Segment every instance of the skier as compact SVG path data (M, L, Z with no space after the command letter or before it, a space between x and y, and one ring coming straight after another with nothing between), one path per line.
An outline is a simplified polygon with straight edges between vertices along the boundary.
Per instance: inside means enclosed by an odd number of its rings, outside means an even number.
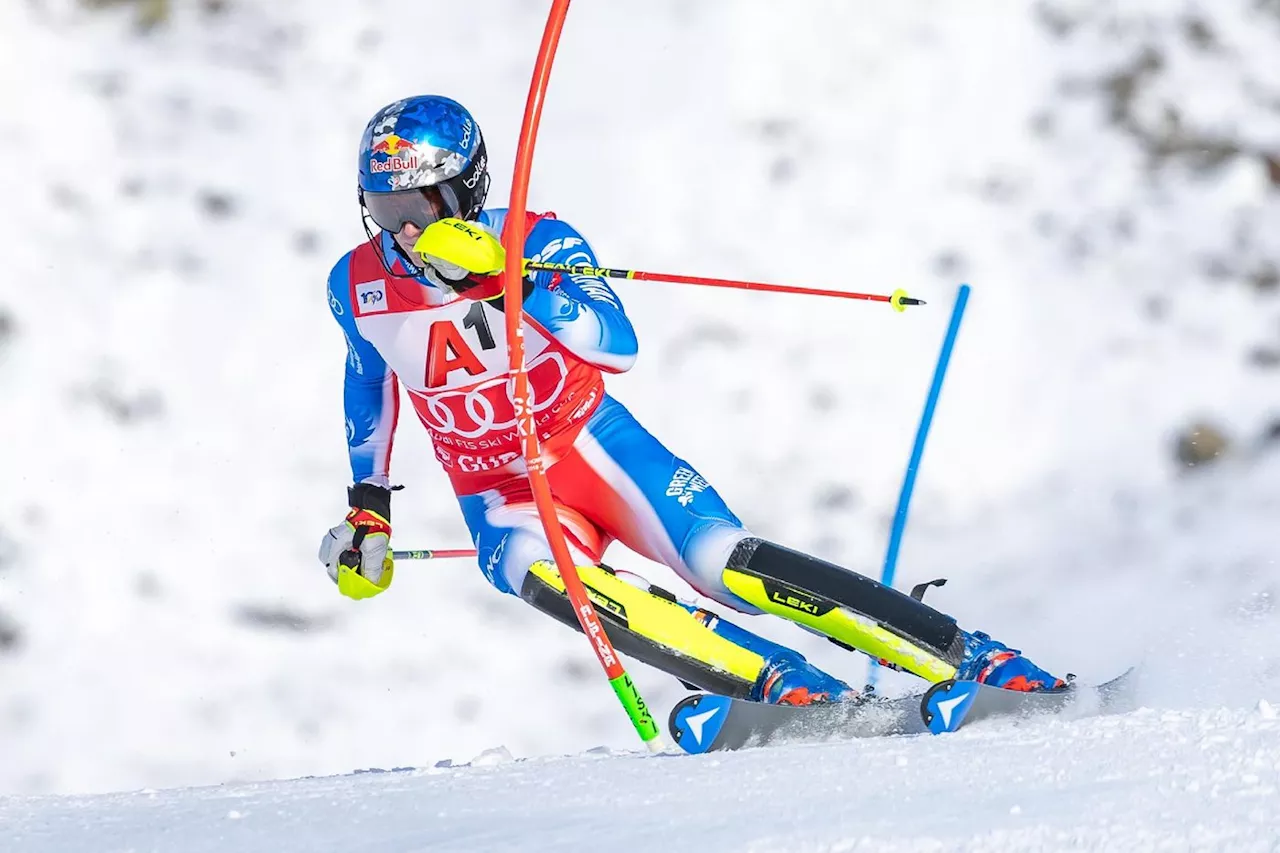
M1053 689L1064 684L1012 649L874 580L753 536L694 467L668 450L605 391L603 374L627 371L637 358L637 337L617 295L601 277L540 271L523 280L524 338L536 425L558 516L615 647L704 690L761 702L798 704L855 699L859 693L789 649L631 576L621 576L599 563L612 540L671 568L703 596L742 614L774 613L933 682L954 676L1017 690ZM524 256L545 263L598 265L591 247L578 231L552 214L529 214L523 223L508 222L505 209L483 209L489 182L485 141L474 118L460 104L443 96L417 96L386 105L368 123L359 146L359 196L368 240L341 258L328 277L330 307L348 342L344 390L347 440L353 475L347 517L324 536L318 555L342 593L357 600L382 593L392 581L389 463L403 384L456 494L486 577L499 591L515 594L568 625L578 627L532 501L508 386L499 236L505 227L524 228Z

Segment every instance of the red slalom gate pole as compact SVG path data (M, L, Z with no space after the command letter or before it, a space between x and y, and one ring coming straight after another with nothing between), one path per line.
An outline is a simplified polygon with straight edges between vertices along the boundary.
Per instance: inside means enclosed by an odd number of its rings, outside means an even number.
M908 296L905 290L899 289L890 294L875 294L724 279L590 266L547 263L528 261L525 265L525 270L542 271L555 271L576 275L584 275L644 281L661 281L686 284L769 292L810 295L889 303L896 311L903 312L906 306L926 305L926 301Z
M642 741L654 752L666 748L658 728L632 678L628 675L611 643L579 577L561 527L542 461L524 354L522 299L505 298L511 397L533 497L556 564L581 627L588 638L614 690ZM521 294L522 290L527 192L540 115L553 61L570 0L553 0L534 70L522 124L503 243L506 255L504 294Z

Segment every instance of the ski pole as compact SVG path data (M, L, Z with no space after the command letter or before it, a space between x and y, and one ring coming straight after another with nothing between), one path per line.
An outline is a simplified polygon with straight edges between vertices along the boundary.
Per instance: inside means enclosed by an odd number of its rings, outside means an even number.
M524 270L541 271L553 271L571 274L646 281L657 281L759 291L822 296L889 303L898 312L905 311L906 306L926 305L925 300L909 297L904 289L898 289L889 294L872 294L744 281L600 267L526 261Z
M409 550L396 550L391 553L392 558L396 560L423 560L472 557L477 556L477 551L473 549L413 549Z

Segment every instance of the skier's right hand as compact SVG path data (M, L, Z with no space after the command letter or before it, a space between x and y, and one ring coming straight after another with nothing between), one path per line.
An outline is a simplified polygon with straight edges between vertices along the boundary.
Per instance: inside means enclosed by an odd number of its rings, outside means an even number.
M321 543L318 556L343 595L356 600L375 596L389 588L393 576L394 562L389 552L390 526L390 490L373 484L358 484L348 489L350 511L343 522L327 532Z
M452 283L464 282L475 276L485 278L502 272L505 261L505 252L500 241L478 224L454 218L445 218L432 223L425 228L413 247L423 263L431 267L444 279Z
M415 243L414 249L424 265L431 268L456 293L488 302L499 310L504 310L504 295L499 277L505 265L505 251L500 241L478 224L454 218L447 218L430 223ZM534 288L534 281L527 274L522 281L522 302L528 299Z

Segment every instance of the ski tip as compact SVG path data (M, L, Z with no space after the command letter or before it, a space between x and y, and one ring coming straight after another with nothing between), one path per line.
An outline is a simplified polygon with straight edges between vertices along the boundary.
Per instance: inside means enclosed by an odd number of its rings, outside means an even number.
M921 702L921 712L927 728L934 734L939 734L956 731L962 724L980 689L980 685L976 682L947 680L936 684L925 693Z
M673 707L669 721L670 731L677 744L687 753L698 754L710 751L728 715L732 699L710 694L698 694L683 699Z

